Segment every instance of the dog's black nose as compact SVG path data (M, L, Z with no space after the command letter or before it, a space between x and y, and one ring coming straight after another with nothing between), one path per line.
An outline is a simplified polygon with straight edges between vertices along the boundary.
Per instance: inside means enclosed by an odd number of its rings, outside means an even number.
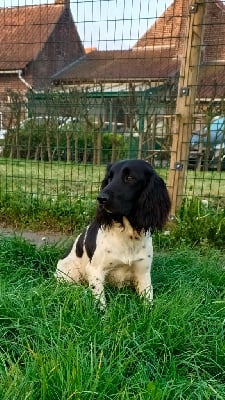
M102 204L106 203L109 199L109 194L105 193L100 193L97 198L98 202L101 204Z

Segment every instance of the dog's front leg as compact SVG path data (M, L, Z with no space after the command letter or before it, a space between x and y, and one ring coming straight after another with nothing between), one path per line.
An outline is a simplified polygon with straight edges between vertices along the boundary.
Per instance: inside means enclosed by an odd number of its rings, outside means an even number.
M141 296L144 296L151 304L153 301L153 288L151 282L151 277L149 268L147 268L143 270L141 268L137 268L137 272L135 275L135 284L137 293Z
M104 310L106 306L106 302L104 290L104 283L105 277L102 270L101 270L90 263L86 266L86 273L87 279L90 289L91 289L94 296L98 303L100 310Z

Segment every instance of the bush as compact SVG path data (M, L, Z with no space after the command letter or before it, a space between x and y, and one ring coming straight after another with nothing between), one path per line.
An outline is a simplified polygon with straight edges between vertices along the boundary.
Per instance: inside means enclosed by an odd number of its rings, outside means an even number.
M171 240L175 243L180 243L184 242L193 246L198 245L207 245L214 246L221 249L224 245L225 239L225 209L215 209L210 203L205 204L201 199L194 197L190 199L184 199L179 213L178 213L176 222L171 225L171 232L169 237L164 240Z
M130 153L134 158L137 154L137 140L129 138L119 133L115 134L106 132L97 131L81 122L73 122L65 123L60 125L56 117L47 119L39 117L26 120L17 128L9 129L6 135L4 145L4 157L19 158L24 159L48 161L55 160L66 160L80 162L93 162L95 158L94 154L97 146L96 141L100 132L101 137L101 158L103 162L107 162L111 159L112 147L116 148L116 158L126 158Z

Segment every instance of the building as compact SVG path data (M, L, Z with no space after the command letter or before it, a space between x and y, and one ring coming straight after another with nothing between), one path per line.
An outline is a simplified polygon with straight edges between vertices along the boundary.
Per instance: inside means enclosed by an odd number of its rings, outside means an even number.
M48 88L51 81L51 76L75 60L78 59L84 55L84 49L72 17L69 0L55 0L55 3L51 4L12 7L8 8L0 8L0 110L2 114L3 125L7 126L10 120L8 105L12 101L11 97L12 93L22 99L28 90L36 91Z

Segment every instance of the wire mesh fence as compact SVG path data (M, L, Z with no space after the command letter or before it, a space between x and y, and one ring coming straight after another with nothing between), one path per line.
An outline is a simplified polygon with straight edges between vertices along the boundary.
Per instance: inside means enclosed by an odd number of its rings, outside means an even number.
M35 197L56 199L63 194L71 201L79 196L95 198L106 163L126 158L142 158L150 162L167 182L172 200L172 215L180 206L183 198L195 196L208 201L215 207L224 208L225 198L225 6L225 1L188 0L160 1L156 3L151 0L119 2L115 0L57 0L49 2L21 0L5 0L0 10L1 33L0 37L0 197L20 191Z

